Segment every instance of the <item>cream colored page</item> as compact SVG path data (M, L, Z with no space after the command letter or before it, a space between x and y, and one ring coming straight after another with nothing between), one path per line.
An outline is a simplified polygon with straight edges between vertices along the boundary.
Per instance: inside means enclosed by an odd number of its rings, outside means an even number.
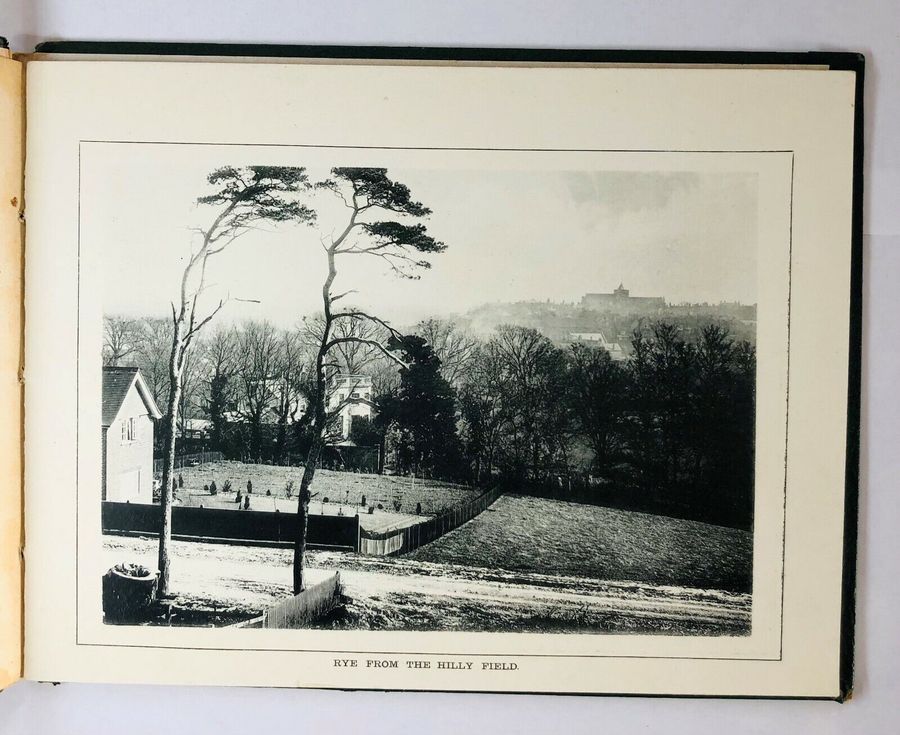
M22 204L23 126L23 70L20 62L0 56L0 136L3 142L0 148L0 314L0 418L0 465L4 473L0 504L0 690L21 677L22 665L22 564L20 552L23 525L22 516L21 460L22 446L22 394L19 376L22 353L22 227L19 216Z
M56 570L54 574L28 574L27 672L32 678L377 688L836 696L837 688L849 299L850 203L854 77L847 72L754 70L429 68L276 64L34 62L29 68L29 253L26 278L44 289L29 291L28 382L42 388L27 395L28 568ZM100 252L90 240L79 241L81 223L92 233L91 211L79 211L80 187L97 187L92 163L109 154L103 141L244 145L260 163L421 166L426 168L497 167L537 171L545 167L686 170L739 166L760 176L760 297L757 522L754 543L754 634L744 639L658 636L215 630L116 628L99 624L97 383L100 305L96 285ZM468 675L433 670L426 675L405 665L422 651L435 660L490 655L519 664L515 673L478 668ZM401 663L398 669L372 672L365 652L388 652ZM786 425L788 295L790 299L790 415ZM358 658L358 669L334 666L339 656ZM705 162L701 151L721 151L716 163ZM785 496L785 439L788 447L787 502ZM348 114L348 100L366 114Z

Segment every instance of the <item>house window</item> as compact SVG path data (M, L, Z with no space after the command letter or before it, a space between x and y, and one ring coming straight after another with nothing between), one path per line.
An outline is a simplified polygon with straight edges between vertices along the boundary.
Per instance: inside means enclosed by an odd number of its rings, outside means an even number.
M135 419L132 417L123 421L121 427L121 438L123 442L130 442L135 440Z
M359 391L355 391L351 394L353 398L360 398L360 393Z

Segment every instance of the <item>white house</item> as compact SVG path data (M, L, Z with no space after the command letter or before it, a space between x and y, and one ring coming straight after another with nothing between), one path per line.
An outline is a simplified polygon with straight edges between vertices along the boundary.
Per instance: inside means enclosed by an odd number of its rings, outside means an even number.
M353 417L358 416L371 419L374 412L374 404L372 400L373 388L372 377L363 375L341 374L334 379L329 387L327 406L327 412L337 414L335 430L345 441L349 436Z
M130 367L104 367L102 378L102 413L101 422L102 444L102 500L151 503L153 492L153 463L154 421L162 416L138 368Z
M610 355L613 360L623 360L627 358L627 355L620 344L616 342L609 342L602 332L573 332L569 334L571 341L580 342L585 342L597 344L605 349Z

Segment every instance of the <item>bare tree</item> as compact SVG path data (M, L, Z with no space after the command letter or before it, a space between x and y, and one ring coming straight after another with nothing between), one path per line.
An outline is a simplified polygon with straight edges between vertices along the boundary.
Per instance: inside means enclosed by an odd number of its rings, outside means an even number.
M533 476L542 468L557 460L566 460L571 431L567 408L564 401L567 372L566 354L541 333L531 328L501 325L485 348L486 359L495 365L499 373L499 397L502 408L503 434L508 442L514 471L524 476L529 473Z
M401 380L398 364L395 361L386 359L379 355L377 359L369 368L372 379L373 398L376 400L391 393L399 388Z
M468 451L474 484L479 484L493 476L504 416L503 396L505 387L505 377L496 352L482 343L474 352L466 378L460 390L460 407L462 418L461 434Z
M140 321L140 334L138 347L133 357L135 363L141 370L143 376L157 404L161 406L167 405L169 382L168 365L172 342L172 323L170 319L147 317Z
M299 419L304 419L309 404L310 384L314 352L311 345L303 338L303 334L295 329L281 333L276 360L277 385L275 389L275 402L274 409L277 419L276 446L279 460L283 462L288 459L292 437L289 427Z
M141 336L140 321L120 316L105 316L102 354L103 366L110 366L125 365L125 359L134 354L139 347Z
M190 422L201 408L200 390L201 386L203 366L203 343L198 341L194 350L188 351L185 355L181 379L181 386L177 425L178 429L178 435L183 442L188 433Z
M220 326L204 341L205 369L204 374L203 409L210 421L211 427L210 438L214 448L224 450L226 439L227 414L233 405L234 387L233 383L237 365L236 355L237 347L236 333L233 327L224 327Z
M372 346L372 342L383 343L385 330L382 326L370 320L364 319L340 319L334 326L334 336L343 340L335 346L335 357L341 371L351 375L360 374L380 356L380 351Z
M353 291L334 292L334 285L338 272L338 263L349 257L364 256L385 264L400 277L417 278L416 270L431 267L429 262L418 257L420 253L440 253L446 246L431 237L421 222L407 223L428 216L431 210L412 198L406 186L389 178L385 168L333 168L330 178L317 184L317 188L333 193L346 207L346 218L337 235L323 236L321 242L327 264L327 272L322 287L323 314L315 359L312 428L312 440L305 464L298 497L298 524L294 550L293 581L294 592L298 593L304 589L304 563L310 490L321 451L325 443L329 420L326 402L329 380L333 379L340 369L333 353L341 346L356 342L371 347L390 359L402 364L380 341L354 333L337 333L335 327L343 321L376 324L389 334L399 336L396 330L379 318L356 308L341 309L335 305Z
M279 355L281 336L276 328L268 321L246 323L238 334L238 348L241 356L236 372L239 385L236 408L238 414L250 428L250 442L249 449L252 460L260 460L263 441L263 425L275 408L276 397L280 381Z
M456 323L451 320L433 318L429 318L416 325L415 333L424 338L431 347L441 363L440 371L443 377L455 388L459 387L462 379L471 365L479 343L476 338L460 329Z
M186 360L195 337L225 305L225 299L205 315L201 313L199 300L205 289L209 260L223 252L240 237L261 222L313 221L314 213L297 201L294 195L308 188L308 178L304 168L291 167L254 166L238 168L228 166L216 170L208 176L208 183L216 188L215 192L197 199L199 204L215 207L217 213L207 227L195 230L201 242L191 254L182 274L178 301L172 303L172 317L173 331L169 364L169 393L163 422L166 428L166 442L162 481L161 504L162 524L159 543L159 594L168 595L170 576L169 550L171 537L172 479L174 472L176 426Z

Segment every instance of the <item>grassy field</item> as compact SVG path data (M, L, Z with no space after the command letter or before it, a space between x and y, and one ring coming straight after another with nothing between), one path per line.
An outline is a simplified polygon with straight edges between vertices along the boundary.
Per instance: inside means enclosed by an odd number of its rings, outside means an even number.
M316 472L312 487L313 499L309 507L312 514L359 514L362 527L371 530L384 530L409 524L474 497L478 493L465 486L418 478L320 470ZM295 512L302 468L220 461L178 470L185 485L176 493L181 504L216 508L236 509L235 497L238 491L245 495L248 479L252 482L251 510ZM219 491L215 497L203 490L214 481ZM287 498L286 487L291 480L294 484L293 497ZM222 493L226 481L231 481L231 492ZM421 516L415 512L421 503Z
M406 557L415 560L547 574L561 574L594 579L639 581L653 584L747 592L751 587L752 535L745 531L661 516L537 498L506 495L470 522Z

